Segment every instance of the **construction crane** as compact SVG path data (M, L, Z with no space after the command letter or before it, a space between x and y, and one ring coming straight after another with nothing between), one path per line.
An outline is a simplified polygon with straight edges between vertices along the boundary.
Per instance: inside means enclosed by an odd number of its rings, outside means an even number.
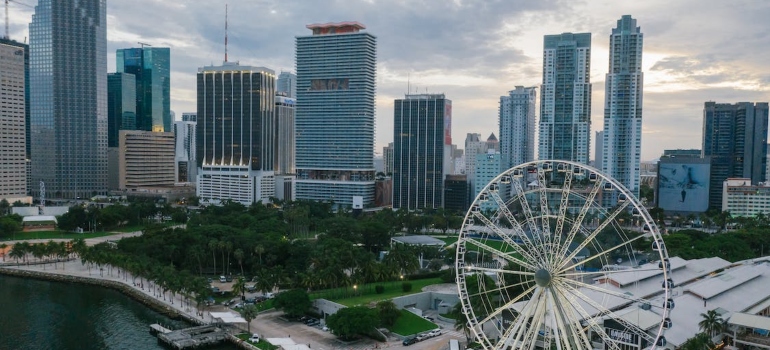
M153 46L147 43L142 42L138 42L138 45L139 43L141 47L143 50L144 46L152 47L150 46Z
M28 7L29 8L34 8L33 6L13 0L5 0L5 34L4 38L6 39L10 39L9 32L9 3L12 2L19 5Z

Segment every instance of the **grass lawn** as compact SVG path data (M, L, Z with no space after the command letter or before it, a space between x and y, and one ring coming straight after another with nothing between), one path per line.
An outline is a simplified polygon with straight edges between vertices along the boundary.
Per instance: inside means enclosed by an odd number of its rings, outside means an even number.
M421 292L423 287L430 285L442 283L440 278L430 278L418 280L404 281L412 284L412 289L408 292L402 291L402 281L396 281L377 283L370 283L359 286L355 289L351 287L346 288L339 288L314 292L310 294L310 299L317 299L322 298L337 302L343 305L348 306L364 305L372 302L391 299L397 297ZM385 287L384 292L378 295L375 290L375 285L381 285Z
M278 348L277 346L273 345L266 341L260 338L260 339L259 343L253 343L248 341L249 337L250 339L251 334L247 333L243 333L236 335L236 337L263 350L277 350Z
M439 328L436 324L406 310L402 310L401 315L390 329L393 332L403 336L407 336Z
M513 247L501 240L496 240L490 239L485 242L481 242L491 247L506 253L514 251ZM457 237L442 237L444 238L435 237L445 242L449 245L456 243L458 239ZM479 251L479 247L472 243L468 243L467 246L468 251Z
M12 237L7 237L7 238L19 240L40 239L72 239L81 238L85 239L99 237L107 236L117 234L114 232L96 232L76 233L61 231L46 231L34 232L18 233Z

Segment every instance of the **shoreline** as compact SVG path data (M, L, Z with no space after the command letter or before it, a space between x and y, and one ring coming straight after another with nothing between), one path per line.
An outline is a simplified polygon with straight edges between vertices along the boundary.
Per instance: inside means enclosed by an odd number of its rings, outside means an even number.
M27 278L52 282L86 284L114 290L165 316L175 320L181 320L193 326L210 324L214 320L206 320L210 315L202 317L194 315L198 311L193 305L184 310L182 297L177 294L174 298L174 304L169 303L171 298L162 299L153 295L149 289L141 289L137 286L133 286L131 280L125 281L113 275L95 276L82 276L82 269L73 272L71 268L68 274L67 267L72 267L76 261L74 259L67 262L59 262L65 265L63 269L45 270L35 269L43 265L32 265L0 266L0 274L14 277ZM204 311L204 315L209 313Z

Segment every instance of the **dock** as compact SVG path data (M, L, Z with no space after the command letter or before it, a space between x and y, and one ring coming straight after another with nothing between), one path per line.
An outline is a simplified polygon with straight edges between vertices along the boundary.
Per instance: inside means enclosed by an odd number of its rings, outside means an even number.
M171 330L164 327L159 324L153 324L151 325L150 326L150 330L151 334L155 335L159 334L163 334L172 332Z
M171 331L158 325L157 337L159 341L174 349L192 349L206 347L224 342L228 333L228 327L217 325L210 325L198 326L179 330ZM150 329L155 329L153 324Z

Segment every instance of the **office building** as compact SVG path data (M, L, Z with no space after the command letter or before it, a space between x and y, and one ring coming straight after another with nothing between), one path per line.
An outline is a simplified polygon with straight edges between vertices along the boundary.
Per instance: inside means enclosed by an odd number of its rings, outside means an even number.
M617 23L610 36L609 71L606 76L605 85L604 123L602 162L597 161L603 172L621 183L635 196L639 197L642 126L643 79L642 64L643 35L635 20L629 15L624 15ZM606 205L612 205L616 201L610 197Z
M31 113L30 111L29 60L29 45L25 43L21 43L7 38L0 38L0 44L7 45L19 48L23 50L24 64L24 98L25 128L25 141L26 175L27 186L26 193L30 195L31 191L32 182L31 175L31 156L30 117ZM17 55L18 51L14 51L14 55Z
M374 207L392 207L393 183L392 178L388 177L384 177L380 178L377 178L375 182L375 200Z
M388 146L383 147L383 155L384 171L386 175L390 175L393 173L394 165L394 146L393 142L389 142Z
M711 164L709 206L717 209L722 207L722 184L728 178L750 178L753 185L765 180L767 145L768 119L768 103L761 103L741 102L734 104L710 102L704 104L703 127L702 155L711 157Z
M157 187L173 187L176 181L175 168L175 146L174 133L133 130L120 130L119 135L119 190L127 191Z
M468 195L469 195L467 179L465 175L447 175L444 181L444 209L457 213L465 214L469 205L469 200Z
M462 149L456 149L455 147L454 156L454 175L465 175L465 171L466 171L464 150Z
M34 183L45 182L46 198L61 198L66 199L87 198L107 192L107 103L106 0L41 0L36 4L30 27L30 85L32 178ZM39 186L32 186L33 196L40 196Z
M1 82L0 89L0 200L5 199L11 204L19 200L27 203L31 202L27 196L26 128L25 95L25 48L0 42L0 78Z
M406 95L404 99L396 99L394 105L394 131L393 154L394 168L392 177L393 181L393 208L411 210L443 208L443 182L446 175L450 174L448 164L452 162L451 143L451 100L446 99L444 94L417 94Z
M344 22L340 23L312 24L306 27L312 31L312 35L296 37L297 106L296 113L296 167L297 171L296 192L297 199L333 202L335 205L349 207L353 205L354 196L364 206L371 206L374 201L375 184L373 159L374 145L376 79L376 37L369 33L361 31L366 27L359 22Z
M588 165L589 158L591 122L590 118L591 104L590 61L591 33L564 33L557 35L548 35L544 36L543 80L541 88L541 103L539 127L538 154L540 160L554 159L574 161Z
M176 182L183 183L195 183L197 176L196 147L196 133L197 121L195 113L183 113L183 120L174 122L175 148L175 173Z
M501 173L502 163L502 158L500 153L491 147L486 153L478 154L476 156L475 173L476 179L471 197L469 198L471 202L475 200L476 197L481 191L490 181ZM484 210L493 208L497 204L492 201L487 201L480 207Z
M136 97L137 129L142 130L160 132L172 132L173 120L170 109L170 48L148 47L143 46L139 48L118 49L116 53L116 65L118 73L129 73L134 75L136 80Z
M274 167L276 187L276 192L275 197L281 200L295 200L294 181L296 179L295 158L295 115L296 99L287 97L281 95L286 93L280 93L275 98L276 129L275 136L275 162Z
M710 173L712 165L710 157L668 156L663 155L658 162L657 173L656 206L663 209L669 213L702 213L709 209L710 185Z
M535 160L536 104L536 87L530 87L516 86L514 90L509 91L508 96L500 96L499 113L500 150L502 158L502 168L507 169L517 165Z
M248 206L256 202L266 202L275 195L275 182L273 169L275 162L275 75L272 70L260 67L241 66L236 62L225 62L220 66L207 66L199 69L197 76L196 162L198 166L197 183L197 195L205 203L217 203L223 200L231 200Z
M598 131L595 133L594 146L594 157L593 164L589 164L598 169L602 168L603 153L604 133L603 131Z
M289 98L296 98L297 82L297 78L295 74L288 72L282 71L278 76L276 90L277 93Z
M119 147L119 130L136 130L136 85L135 78L132 74L124 73L109 73L108 79L108 147Z
M766 216L770 215L770 184L764 183L752 184L750 178L728 178L723 182L722 193L723 199L721 209L723 211L728 211L732 217L753 217L761 213Z

